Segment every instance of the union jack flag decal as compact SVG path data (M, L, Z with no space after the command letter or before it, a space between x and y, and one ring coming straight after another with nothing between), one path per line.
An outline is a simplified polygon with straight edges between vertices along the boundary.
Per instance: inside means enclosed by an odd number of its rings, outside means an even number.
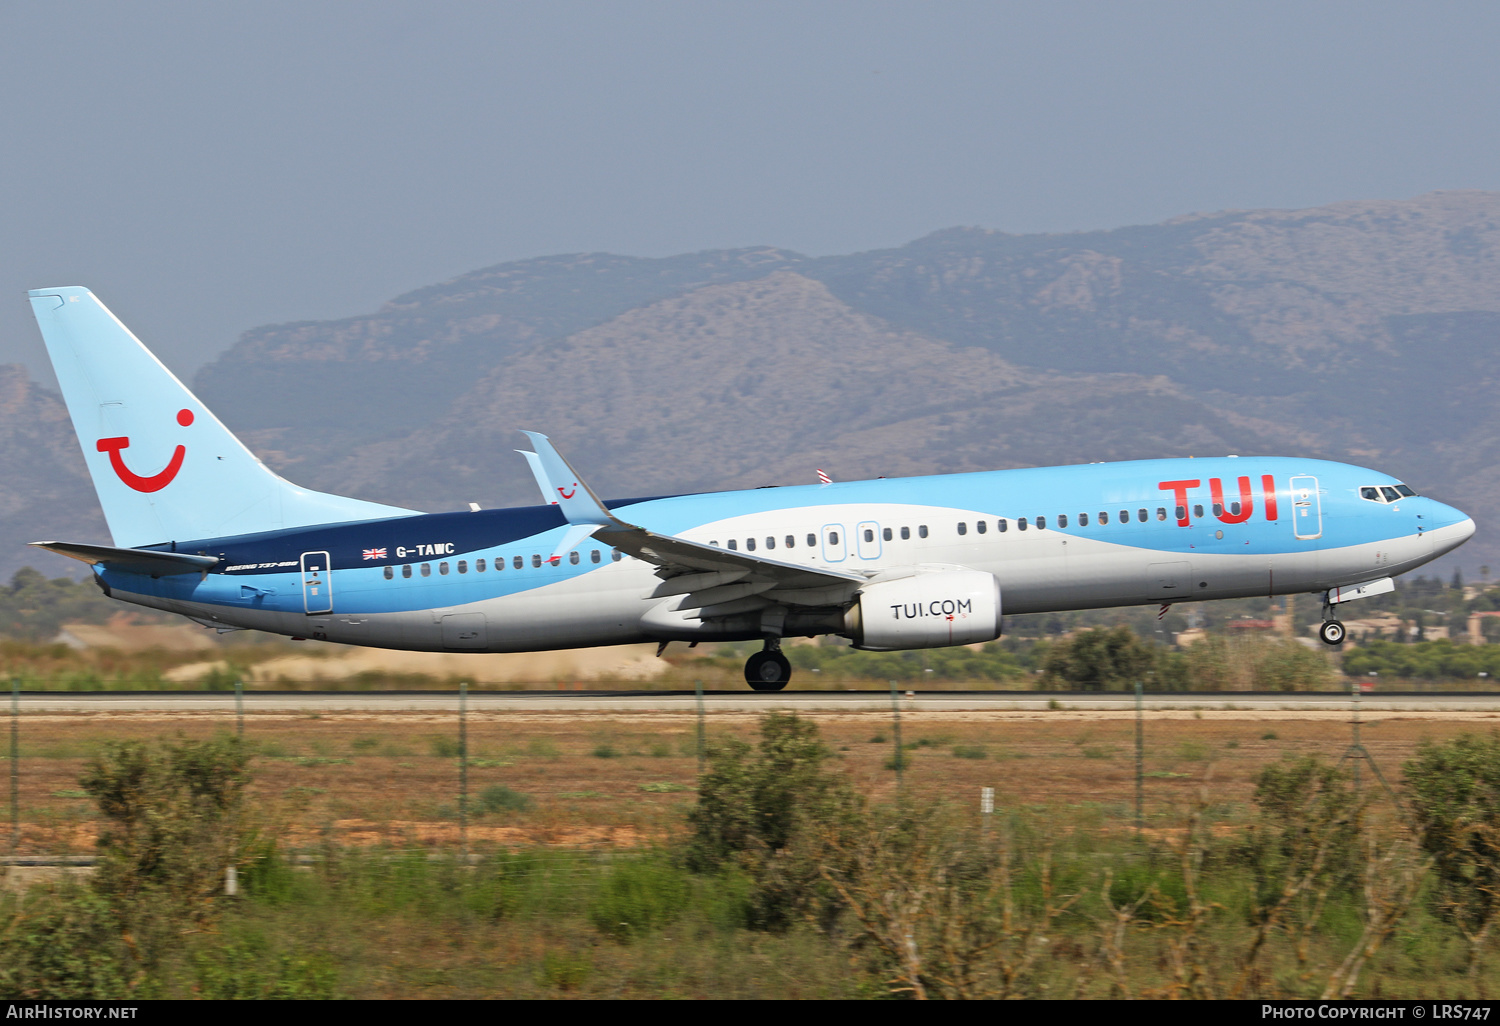
M363 560L374 560L387 558L387 548L375 548L373 549L363 549Z

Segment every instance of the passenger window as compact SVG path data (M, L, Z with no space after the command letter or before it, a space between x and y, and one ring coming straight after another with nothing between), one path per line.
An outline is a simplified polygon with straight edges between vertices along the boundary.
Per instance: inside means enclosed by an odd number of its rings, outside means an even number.
M806 543L808 547L815 548L817 544L816 536L813 532L806 535Z
M483 557L475 560L475 571L481 573L486 572L486 561Z
M866 528L863 532L865 542L870 543L874 542L874 533L873 529Z
M1090 521L1089 514L1085 512L1078 515L1078 522L1079 526L1084 527L1088 526Z
M756 542L754 538L748 538L746 541L746 550L752 552L756 550Z
M1193 508L1195 518L1201 519L1204 515L1204 507L1200 504L1195 504Z
M1101 525L1107 525L1109 522L1109 514L1105 511L1101 511L1098 516L1098 523Z
M927 525L919 525L918 530L918 534L920 538L927 538L929 534Z
M1158 507L1156 514L1157 521L1165 521L1167 518L1167 511L1165 507Z
M966 522L959 522L957 525L957 533L962 536L967 534L967 526Z
M776 546L775 537L768 536L765 540L765 545L768 550L774 550Z
M1232 516L1236 516L1240 515L1241 505L1239 501L1230 502L1230 511Z
M997 520L997 530L1001 533L1006 533L1008 530L1008 523L1006 519L1002 518Z
M830 545L835 546L839 545L839 534L835 530L828 533L828 541Z
M1023 517L1017 519L1017 527L1019 531L1027 531L1029 526L1027 518Z
M539 554L532 554L532 564L533 568L539 568L542 564L542 559Z
M599 550L592 550L591 552L590 559L592 563L597 564L601 562L601 554Z
M513 567L518 570L523 568L524 563L522 556L518 555L513 558Z
M580 553L576 550L574 550L569 552L569 561L571 565L579 565L581 558Z
M394 572L392 566L386 566L383 571L383 575L386 580L391 580L394 576Z
M446 576L449 572L449 565L445 560L439 563L439 574Z
M1175 509L1176 517L1179 521L1187 519L1187 509L1185 505L1178 505Z
M612 550L611 557L612 561L616 562L620 561L622 554L620 550L617 548Z
M713 540L709 542L710 546L718 547L719 544L717 540Z
M1400 495L1395 488L1387 486L1382 486L1381 490L1383 494L1388 502L1395 502L1400 500Z
M1058 526L1060 529L1064 529L1068 527L1068 516L1064 514L1058 516Z
M1122 525L1128 523L1130 520L1129 510L1120 510L1118 520Z
M1360 488L1360 494L1362 499L1379 502L1381 498L1378 487L1368 486Z
M1216 502L1212 504L1212 512L1215 517L1219 517L1223 515L1224 509L1222 503Z
M457 572L460 574L466 574L468 571L468 566L467 561L461 560L456 563Z
M1148 509L1144 508L1138 508L1137 515L1138 522L1147 522L1149 517Z
M795 547L795 535L790 535L785 536L784 543L786 548L791 549Z
M733 539L728 540L728 549L732 551L738 551L738 545L737 540Z
M883 541L889 541L893 540L893 532L891 528L884 528L882 531L882 535Z
M427 563L420 564L420 574L424 577L429 577L431 574L431 565Z
M1034 519L1038 530L1046 530L1046 518L1043 516L1039 516Z
M412 577L412 569L410 565L403 565L401 569L403 579Z
M905 526L900 529L902 540L910 540L910 528Z
M983 534L987 532L987 522L982 520L976 523L976 527L977 533Z

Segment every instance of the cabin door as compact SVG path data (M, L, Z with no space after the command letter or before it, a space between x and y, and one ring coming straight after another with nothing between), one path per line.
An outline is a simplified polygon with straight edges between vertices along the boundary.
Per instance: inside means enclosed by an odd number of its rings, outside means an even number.
M1321 514L1321 502L1317 478L1310 476L1291 477L1290 484L1292 496L1294 536L1300 540L1310 540L1320 538L1322 533Z
M328 552L324 551L304 552L301 557L301 570L305 612L310 615L332 613L331 577L331 566Z

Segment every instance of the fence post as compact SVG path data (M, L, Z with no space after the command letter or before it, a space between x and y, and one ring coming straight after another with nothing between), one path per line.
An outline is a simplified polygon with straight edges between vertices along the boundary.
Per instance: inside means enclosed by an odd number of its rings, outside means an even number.
M700 781L704 773L706 754L706 737L703 683L701 679L695 682L697 716L696 737L697 771Z
M243 707L243 680L236 678L235 683L236 731L238 739L243 740L244 730Z
M898 790L903 787L904 760L903 755L899 699L896 680L889 680L890 687L894 725L893 737L894 741L894 764L897 776Z
M20 843L19 792L19 675L12 677L11 702L10 763L10 794L12 836L11 840L12 856L18 851Z
M1143 830L1143 690L1141 682L1136 682L1134 689L1135 694L1135 823L1138 838Z
M467 682L461 680L459 698L459 748L460 782L459 810L462 858L464 866L468 866L467 815L468 754L467 745Z
M994 787L981 787L981 795L980 808L982 819L982 836L987 840L989 836L990 820L994 810Z

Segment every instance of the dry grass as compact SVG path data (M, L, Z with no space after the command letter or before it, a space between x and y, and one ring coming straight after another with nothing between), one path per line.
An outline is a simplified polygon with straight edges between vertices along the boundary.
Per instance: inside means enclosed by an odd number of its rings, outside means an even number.
M469 843L476 848L543 846L626 848L660 840L680 828L682 808L694 799L696 720L691 714L496 713L469 714ZM293 847L329 843L446 847L459 843L457 718L429 713L327 713L319 716L247 712L246 737L256 744L254 799L281 822ZM1129 828L1134 808L1134 723L1128 718L1068 713L907 713L901 719L907 759L902 785L915 797L977 804L980 787L995 786L1000 806L1096 809L1102 827ZM1336 761L1350 741L1349 726L1341 714L1219 714L1148 716L1144 765L1146 814L1152 829L1172 830L1197 798L1206 778L1216 821L1233 823L1248 807L1255 772L1286 754L1318 753ZM20 792L23 853L77 853L91 851L95 829L93 806L76 788L85 761L105 740L167 736L204 737L235 726L232 716L197 714L25 714L21 719ZM862 792L878 801L895 797L891 717L885 714L811 713ZM1401 766L1423 738L1444 739L1481 724L1427 713L1366 720L1363 741L1390 781L1400 780ZM747 713L709 714L708 737L753 736L758 720ZM478 798L497 784L532 798L526 811L484 812Z

